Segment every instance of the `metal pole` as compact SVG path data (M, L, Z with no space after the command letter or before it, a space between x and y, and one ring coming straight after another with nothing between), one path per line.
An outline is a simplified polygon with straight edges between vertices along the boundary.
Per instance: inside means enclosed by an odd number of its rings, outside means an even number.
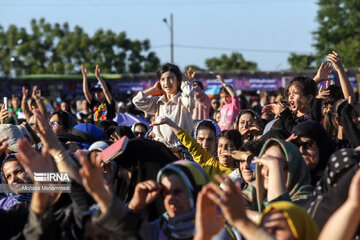
M170 24L171 40L170 46L171 48L171 62L173 65L174 61L174 35L173 20L173 15L171 12L170 19Z

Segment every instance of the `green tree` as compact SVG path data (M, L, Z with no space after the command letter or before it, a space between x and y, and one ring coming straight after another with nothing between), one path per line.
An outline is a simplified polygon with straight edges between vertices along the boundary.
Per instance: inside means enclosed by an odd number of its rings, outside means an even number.
M319 0L318 3L319 8L316 20L319 26L317 30L313 34L315 42L314 46L316 49L315 59L318 65L324 58L326 56L334 50L338 52L342 58L342 61L345 66L349 68L354 67L359 67L360 65L359 59L360 59L360 1L356 0ZM293 70L308 63L312 58L312 56L299 55L295 56L292 55L287 59Z
M189 68L190 66L194 71L198 72L199 71L206 71L206 70L196 65L191 65L193 64L189 65L188 65L184 67L184 72L186 72Z
M315 56L312 55L300 54L291 53L290 57L288 58L288 62L290 65L292 70L301 70L312 69L316 68L315 60L316 60Z
M79 67L82 63L89 67L93 67L99 63L103 72L130 73L150 72L155 70L160 61L154 52L150 51L150 44L149 40L132 40L126 37L126 32L116 33L109 30L105 31L100 28L92 37L85 33L81 27L75 26L72 30L67 23L61 25L57 23L52 25L48 23L43 19L37 20L33 19L31 22L31 32L28 34L24 28L18 29L15 25L11 25L7 30L0 26L0 72L7 74L15 70L17 75L50 73L61 74L75 73L79 71Z
M242 54L235 52L234 52L229 56L222 54L219 59L215 57L213 58L206 59L205 63L208 69L214 71L224 71L243 70L256 70L258 65L254 62L248 61L246 61L242 55Z

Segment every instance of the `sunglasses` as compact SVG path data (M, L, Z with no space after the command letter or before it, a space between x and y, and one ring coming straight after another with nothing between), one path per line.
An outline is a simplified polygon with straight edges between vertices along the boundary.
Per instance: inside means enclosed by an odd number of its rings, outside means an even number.
M135 131L134 134L136 136L140 136L138 135L142 136L145 136L146 132L141 132Z
M302 145L302 147L307 149L312 147L312 146L314 142L314 141L310 139L311 140L301 141L295 142L294 144L300 148Z
M55 127L59 125L60 124L56 121L52 121L51 123L50 121L50 126L53 127Z

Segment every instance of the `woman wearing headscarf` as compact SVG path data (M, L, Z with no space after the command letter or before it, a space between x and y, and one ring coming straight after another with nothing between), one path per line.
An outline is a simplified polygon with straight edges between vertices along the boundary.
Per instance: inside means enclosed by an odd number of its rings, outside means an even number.
M188 132L176 125L173 121L168 118L164 118L158 123L153 123L153 125L157 125L166 124L172 129L180 141L187 149L191 155L194 161L198 163L214 181L214 174L224 173L229 174L235 169L235 161L231 155L231 152L235 150L239 150L242 145L242 138L239 132L235 130L224 130L219 134L219 138L217 144L217 153L218 153L216 157L208 152L213 150L206 149L209 151L206 151L202 145L193 138ZM215 137L213 130L208 132L212 132L213 139ZM199 138L200 130L197 134L197 138Z
M208 176L204 171L197 163L188 161L181 160L169 164L158 171L156 181L152 180L148 180L138 183L135 190L134 195L127 206L114 197L112 192L100 184L93 183L103 179L102 171L100 167L100 161L96 162L97 167L89 168L84 163L83 168L87 168L90 172L88 175L82 174L83 181L88 192L93 195L95 200L99 203L99 211L92 218L93 222L98 226L110 232L114 239L193 239L195 232L195 217L197 196L203 187L209 180ZM158 195L162 195L162 202L165 208L161 216L154 221L149 223L142 213L149 204L156 199ZM91 178L93 174L97 179Z
M359 230L359 224L360 220L359 216L360 208L360 198L359 200L360 192L360 171L357 171L351 182L349 189L349 194L347 199L343 205L334 213L323 228L319 237L319 240L335 240L339 239L346 240L355 239L359 239L359 235L355 236L354 237L356 230Z
M64 111L57 111L53 113L52 113L49 119L49 122L53 130L57 136L61 139L66 139L66 138L70 131L77 123L76 119L73 115L68 112Z
M351 149L342 149L331 155L323 176L318 182L315 189L315 199L308 205L308 211L311 215L319 227L321 229L332 214L345 202L349 192L349 188L351 180L359 168L360 154L358 151ZM360 236L360 230L356 235Z
M314 121L309 120L300 123L293 129L292 134L293 134L290 138L292 143L298 146L304 160L307 165L310 169L311 181L312 186L315 186L317 181L321 178L322 175L327 163L330 156L334 151L335 145L326 131L321 124Z
M152 239L192 239L195 231L195 217L197 196L203 185L209 182L209 177L197 163L188 161L177 161L166 166L160 170L157 177L157 181L162 188L162 196L164 200L164 205L166 212L159 218L154 221L149 223ZM130 202L128 207L130 207L132 202Z
M204 150L211 154L215 156L217 155L217 141L218 141L221 130L219 126L215 121L208 119L204 119L204 120L199 121L194 130L194 137L199 144L204 148Z
M263 239L261 240L280 239L297 239L302 240L317 239L319 232L315 223L307 212L299 206L289 201L280 201L272 203L263 211L257 225L247 217L242 192L240 188L240 184L234 182L227 176L216 176L216 179L224 185L226 190L224 191L214 183L210 183L204 186L198 197L196 220L197 222L195 240L202 239L211 239L221 228L225 220L228 223L239 232L242 236L248 240ZM217 210L220 206L221 214Z
M155 181L157 178L158 171L167 164L177 160L171 151L163 143L146 139L130 139L125 150L118 158L114 159L117 165L116 175L114 182L114 192L124 203L128 203L133 196L136 185L140 182L151 179ZM160 198L157 198L152 204L148 206L144 212L145 217L149 220L153 220L161 215L164 210L162 202Z
M245 196L247 203L249 209L260 212L270 204L279 201L290 201L303 206L312 198L313 187L310 184L310 176L309 171L297 147L293 144L279 139L271 138L265 142L258 158L255 158L256 166L256 180L249 185L244 191Z

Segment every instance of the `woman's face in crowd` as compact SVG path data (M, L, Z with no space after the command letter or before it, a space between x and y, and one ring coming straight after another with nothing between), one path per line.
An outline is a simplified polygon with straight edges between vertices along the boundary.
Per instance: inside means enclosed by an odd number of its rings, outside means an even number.
M63 111L67 111L67 108L68 106L66 102L61 102L60 107L62 112Z
M68 134L68 130L66 130L61 124L60 126L59 119L59 118L57 114L53 115L50 119L49 122L52 128L52 129L56 135L64 135Z
M196 139L199 144L203 147L205 151L211 154L214 154L216 150L216 137L215 132L209 129L202 129L198 131Z
M145 127L140 124L139 124L135 126L134 130L134 134L136 138L144 138L145 134L146 134L146 130Z
M19 163L18 161L9 161L11 162L6 162L3 167L3 171L4 177L6 180L8 184L22 184L29 183L29 179L27 174L24 169Z
M215 119L214 120L218 123L219 123L221 115L220 111L219 113L218 111L215 115Z
M306 164L309 168L310 170L315 169L319 162L319 148L316 142L317 141L315 141L308 137L302 137L304 136L300 137L299 137L297 141L294 143L298 146L301 153Z
M211 106L215 111L219 106L219 101L218 100L214 98L215 99L211 99Z
M283 162L284 172L285 183L287 180L287 171L285 170L287 165L285 156L279 146L270 146L265 152L263 156L269 156L278 159L278 161L282 161ZM269 170L266 166L262 166L261 169L261 174L264 180L264 187L267 191L268 188L269 180Z
M230 94L223 92L221 92L220 95L220 103L222 103L222 105L231 103L231 98Z
M217 154L218 152L218 158L221 165L227 167L232 168L234 159L232 157L229 153L235 150L236 150L236 148L232 141L227 138L223 137L220 137L218 141L218 149Z
M17 97L13 97L11 101L12 106L13 108L17 108L20 107L20 99Z
M176 94L178 91L179 83L175 74L169 71L167 71L161 75L160 82L161 87L163 91L167 94Z
M248 183L254 180L255 180L255 172L253 172L250 168L250 162L247 161L247 158L252 155L251 154L250 152L246 152L246 154L244 154L244 159L241 159L239 162L239 167L241 174L242 177L244 181Z
M81 103L81 110L83 111L87 111L88 109L87 100L83 100Z
M262 226L264 229L278 240L295 240L288 223L287 220L282 212L278 210L272 210L264 216L264 220L263 221Z
M254 118L253 118L252 114L248 113L245 113L240 116L238 127L238 130L242 136L248 129L249 129L254 122Z
M190 201L185 185L181 179L177 174L170 174L172 175L162 177L161 181L163 198L164 198L164 206L166 210L169 215L169 217L173 217L181 215L191 211Z

